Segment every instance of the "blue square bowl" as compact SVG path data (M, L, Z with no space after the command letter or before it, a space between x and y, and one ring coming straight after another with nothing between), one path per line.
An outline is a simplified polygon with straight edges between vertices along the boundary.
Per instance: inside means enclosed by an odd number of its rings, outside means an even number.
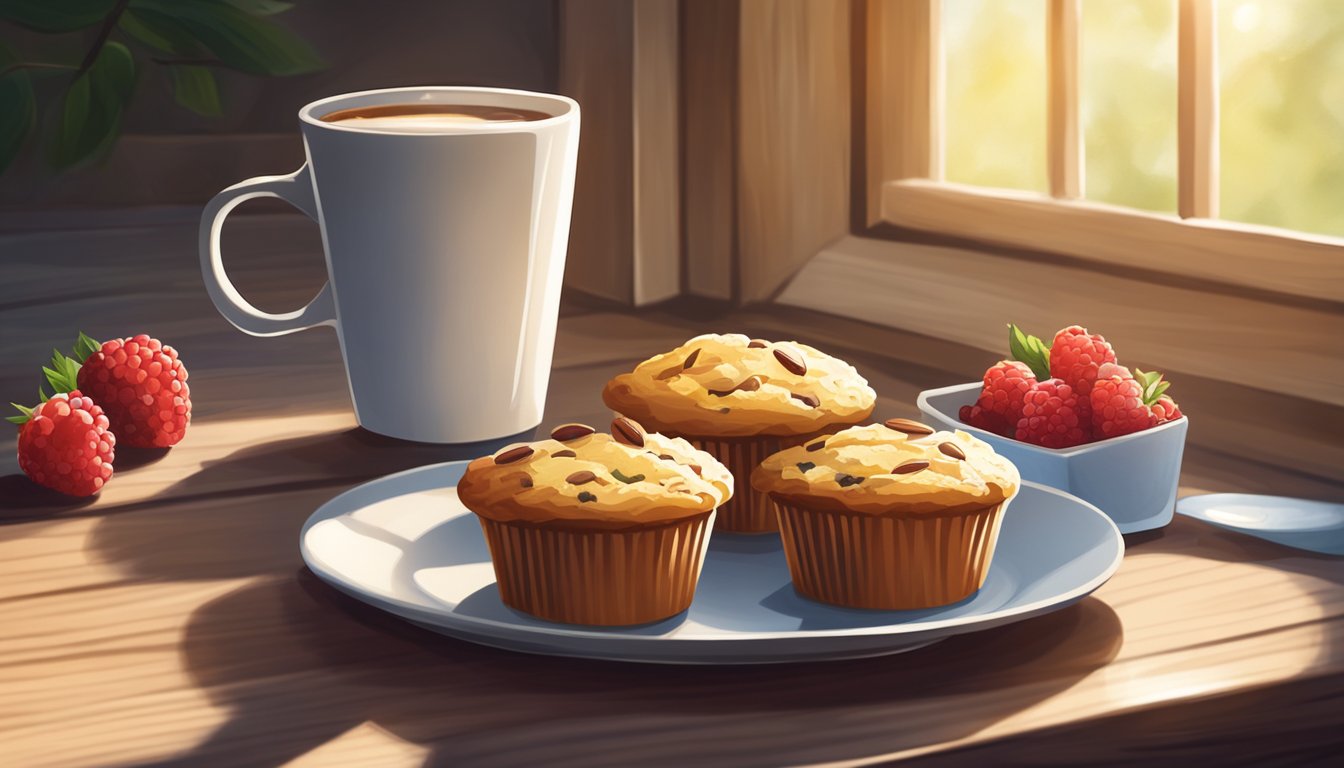
M1123 534L1164 527L1172 520L1188 423L1185 417L1145 431L1067 449L1050 449L1013 440L963 423L958 418L960 407L974 403L981 389L980 381L921 392L917 406L931 424L947 430L961 429L988 443L1017 466L1022 477L1070 493L1095 505L1111 518Z

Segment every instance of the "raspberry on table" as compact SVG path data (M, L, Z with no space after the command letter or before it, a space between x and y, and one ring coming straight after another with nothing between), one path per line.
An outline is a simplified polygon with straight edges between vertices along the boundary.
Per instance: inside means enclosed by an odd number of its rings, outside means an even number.
M109 421L103 411L94 401L76 390L68 393L58 393L34 409L20 408L25 416L12 419L21 423L17 446L19 467L35 483L68 495L82 497L96 494L112 476L116 439L109 429Z
M144 334L129 338L108 340L90 354L79 369L77 382L80 389L104 407L113 430L120 436L123 444L139 447L166 447L174 445L182 439L190 422L191 404L187 370L178 357L176 349Z
M1061 379L1052 379L1036 382L1024 397L1021 417L1016 424L1015 435L1017 440L1051 448L1065 448L1087 443L1092 437L1087 412L1086 398Z
M1077 392L1085 396L1090 392L1102 365L1115 362L1117 358L1112 346L1099 334L1091 334L1079 325L1072 325L1060 330L1056 335L1049 349L1049 367L1051 376L1067 383Z

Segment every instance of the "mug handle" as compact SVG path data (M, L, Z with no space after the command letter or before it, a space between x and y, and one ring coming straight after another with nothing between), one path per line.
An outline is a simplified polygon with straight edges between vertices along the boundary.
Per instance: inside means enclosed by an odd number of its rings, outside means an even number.
M221 191L205 207L200 225L199 246L202 274L209 295L220 314L233 325L245 333L261 337L282 335L323 325L335 325L336 317L330 281L326 282L317 295L302 309L278 314L262 311L247 301L235 287L225 271L220 245L220 238L225 218L236 206L249 199L271 197L282 199L317 221L317 208L309 168L306 164L290 175L257 177L240 182Z

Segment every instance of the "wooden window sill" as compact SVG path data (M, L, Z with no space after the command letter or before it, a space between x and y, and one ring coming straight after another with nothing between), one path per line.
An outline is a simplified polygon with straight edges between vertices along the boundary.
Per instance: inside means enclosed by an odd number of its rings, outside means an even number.
M1026 192L988 189L928 180L887 181L882 190L881 209L883 220L898 227L955 234L976 240L1060 254L1086 260L1337 303L1344 302L1344 239L1309 235L1281 229L1207 219L1186 219L1086 201L1057 199Z

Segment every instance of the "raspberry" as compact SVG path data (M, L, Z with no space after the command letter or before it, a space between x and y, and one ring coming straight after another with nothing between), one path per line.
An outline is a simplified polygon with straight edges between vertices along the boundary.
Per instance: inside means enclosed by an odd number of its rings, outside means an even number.
M986 411L979 405L969 405L960 407L959 414L960 420L965 424L998 434L1004 435L1005 423L1001 418Z
M1183 415L1180 410L1178 405L1168 396L1164 394L1158 397L1157 401L1153 404L1152 408L1157 417L1159 424L1180 419Z
M1083 395L1089 394L1102 364L1116 362L1116 356L1112 347L1102 336L1088 333L1086 329L1075 325L1060 330L1056 335L1049 350L1049 367L1051 376L1067 383L1077 392Z
M1053 378L1036 382L1024 397L1021 418L1017 421L1015 435L1017 440L1051 448L1064 448L1079 445L1089 441L1090 433L1086 410L1086 399L1063 380Z
M1020 362L1004 360L990 367L985 373L981 392L975 404L980 410L975 416L968 412L966 416L977 419L980 423L966 422L1004 436L1012 436L1014 426L1021 416L1023 398L1035 382L1035 377L1028 366Z
M114 430L124 444L139 447L165 447L174 445L181 440L190 421L191 404L187 370L178 358L176 350L142 333L132 338L107 340L84 361L78 372L77 385L104 408Z
M1158 415L1151 406L1161 395L1161 391L1151 392L1157 387L1147 383L1152 374L1144 374L1140 371L1142 378L1137 378L1125 367L1112 363L1101 365L1090 396L1093 430L1098 439L1121 436L1150 428L1158 423Z
M113 474L115 437L109 429L109 420L100 407L76 390L68 393L58 393L34 409L19 408L23 413L17 447L19 467L33 482L68 495L82 497L96 494Z

